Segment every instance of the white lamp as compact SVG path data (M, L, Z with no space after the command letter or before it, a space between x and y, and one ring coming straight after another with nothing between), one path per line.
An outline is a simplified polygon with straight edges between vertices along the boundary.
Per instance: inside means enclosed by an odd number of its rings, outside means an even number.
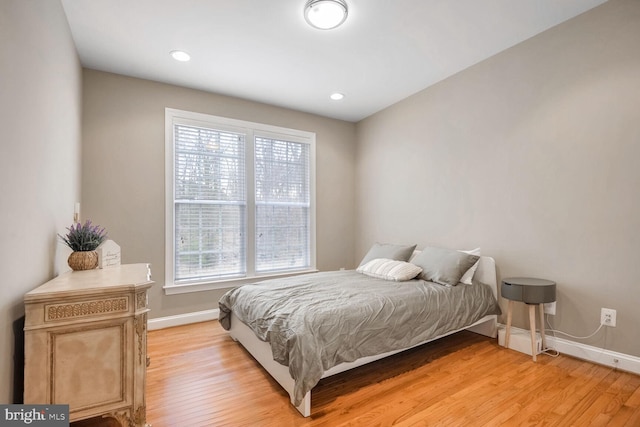
M312 26L318 29L326 30L335 28L342 24L347 19L348 9L346 2L343 0L308 0L304 9L304 16L307 22Z

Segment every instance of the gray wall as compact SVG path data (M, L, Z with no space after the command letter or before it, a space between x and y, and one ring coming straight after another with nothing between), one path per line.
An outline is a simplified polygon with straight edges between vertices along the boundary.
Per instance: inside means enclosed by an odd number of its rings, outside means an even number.
M375 240L464 249L481 246L484 254L495 257L500 276L535 276L558 281L557 315L552 319L555 327L575 335L585 335L599 327L600 307L617 309L618 326L584 342L640 357L640 310L636 307L640 299L640 199L638 195L640 183L640 71L640 2L631 0L609 2L472 67L358 123L357 182L357 226L356 259L360 258ZM528 327L522 306L518 309L515 326Z
M1 0L0 5L0 115L2 134L0 142L0 224L4 225L0 242L0 267L2 275L0 311L0 403L12 402L14 340L12 322L24 315L23 298L25 293L47 281L66 269L66 257L71 252L58 242L56 234L61 233L73 222L74 203L80 198L80 166L81 70L62 7L57 1Z
M83 148L82 200L85 216L106 227L112 239L121 246L123 263L150 262L156 284L150 293L151 318L173 315L216 308L222 290L167 296L163 293L165 236L164 131L165 107L185 110L297 129L316 133L317 205L317 265L320 270L336 269L354 264L355 219L355 124L229 97L118 75L85 69L83 75L83 117L82 126Z

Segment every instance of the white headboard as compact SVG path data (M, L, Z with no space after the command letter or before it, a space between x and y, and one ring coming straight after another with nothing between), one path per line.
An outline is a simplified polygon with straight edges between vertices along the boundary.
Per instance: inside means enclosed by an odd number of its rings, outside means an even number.
M497 293L497 277L495 263L495 261L492 257L482 256L481 255L478 267L474 276L474 280L490 285L496 299L498 298Z

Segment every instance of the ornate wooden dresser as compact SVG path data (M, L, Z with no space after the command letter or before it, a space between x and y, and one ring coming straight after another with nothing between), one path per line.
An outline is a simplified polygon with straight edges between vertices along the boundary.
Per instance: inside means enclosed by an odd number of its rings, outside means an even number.
M25 295L25 383L24 402L28 404L70 404L70 422L99 416L114 418L123 426L144 426L146 422L145 389L147 360L146 341L148 304L147 291L153 285L148 264L130 264L98 269L64 273Z

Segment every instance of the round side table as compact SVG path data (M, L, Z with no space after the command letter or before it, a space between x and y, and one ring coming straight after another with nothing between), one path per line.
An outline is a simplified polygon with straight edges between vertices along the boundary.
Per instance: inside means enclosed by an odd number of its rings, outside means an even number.
M544 303L550 303L556 301L556 283L549 280L535 278L517 277L504 279L501 284L501 293L502 297L508 300L507 320L505 342L505 347L509 349L513 305L515 301L526 303L529 307L529 318L531 334L532 355L533 361L537 361L536 354L536 327L535 310L536 304L539 308L540 324L540 330L543 350L546 348L546 341L544 329Z

